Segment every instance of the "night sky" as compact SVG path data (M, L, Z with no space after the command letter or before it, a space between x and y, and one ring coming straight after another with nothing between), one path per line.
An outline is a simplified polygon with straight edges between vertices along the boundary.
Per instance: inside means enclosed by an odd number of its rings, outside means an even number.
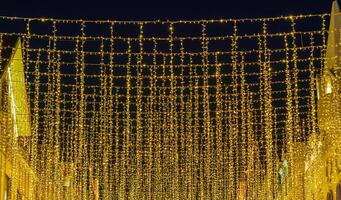
M330 11L332 0L284 0L280 1L276 0L224 0L207 0L203 1L183 0L168 0L150 1L142 0L138 1L126 0L113 0L109 1L99 0L86 0L82 1L62 0L54 0L36 1L28 0L24 1L12 0L2 0L0 6L0 15L5 16L36 17L74 19L94 19L131 20L150 20L159 19L163 20L188 19L209 19L232 18L263 17L317 13L327 13Z

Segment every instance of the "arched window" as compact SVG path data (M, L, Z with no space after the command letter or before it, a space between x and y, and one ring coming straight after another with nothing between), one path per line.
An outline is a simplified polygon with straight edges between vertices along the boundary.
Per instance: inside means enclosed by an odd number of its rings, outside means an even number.
M333 195L332 191L329 191L327 195L327 200L333 200Z
M328 94L332 93L332 85L330 80L328 81L327 81L326 85L326 89L325 90L326 94Z
M340 182L337 186L336 191L336 200L341 200L341 184Z
M324 77L325 90L325 94L329 94L332 93L332 73L329 69L328 71L327 69L326 74Z

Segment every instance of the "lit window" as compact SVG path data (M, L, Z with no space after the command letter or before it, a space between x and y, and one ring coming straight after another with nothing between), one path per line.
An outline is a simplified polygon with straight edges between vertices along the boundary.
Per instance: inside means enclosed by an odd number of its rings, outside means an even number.
M4 191L3 195L5 196L3 196L4 200L6 200L10 199L11 187L11 181L10 179L6 174L5 178L4 187Z
M328 81L326 85L326 94L328 94L332 93L332 86L330 81Z
M333 195L332 191L329 191L327 195L327 200L333 200Z
M341 184L340 182L337 186L336 191L336 200L341 200Z
M17 200L23 200L22 194L18 191L17 192Z

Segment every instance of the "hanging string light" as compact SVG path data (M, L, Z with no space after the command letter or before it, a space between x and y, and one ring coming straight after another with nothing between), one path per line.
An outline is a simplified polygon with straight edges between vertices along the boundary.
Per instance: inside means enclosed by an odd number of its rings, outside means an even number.
M24 37L23 54L25 80L21 80L29 96L31 137L18 136L6 147L5 137L1 136L1 147L3 151L11 147L14 153L21 148L17 143L16 138L29 147L29 165L37 177L37 181L30 181L28 199L247 199L275 199L281 185L278 181L278 169L285 160L289 163L289 176L294 176L295 144L307 140L311 134L317 134L315 77L325 63L326 33L326 14L252 19L233 19L186 21L94 21L7 17L0 17L0 21L21 22L27 26L25 31L7 32L0 29L0 64L9 61L1 52L14 47L5 45L4 38L11 36ZM14 157L13 187L22 187L19 178L20 165ZM313 31L300 25L299 21L314 20L322 26ZM288 22L290 29L279 32L272 25ZM7 124L6 116L1 118L1 131L7 131L3 124ZM33 24L49 26L48 30L34 28ZM230 32L222 33L214 26L220 26ZM161 26L168 31L164 36L161 30ZM255 31L244 27L255 26ZM302 38L309 38L307 45ZM100 33L100 27L104 28L105 32ZM302 123L309 117L309 123ZM37 189L36 198L33 187ZM321 52L317 57L315 51Z

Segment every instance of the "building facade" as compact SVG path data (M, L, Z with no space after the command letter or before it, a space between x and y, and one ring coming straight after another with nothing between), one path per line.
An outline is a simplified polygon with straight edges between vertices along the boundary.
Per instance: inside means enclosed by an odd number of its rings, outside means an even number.
M280 164L278 169L280 177L276 199L283 200L306 200L336 200L341 200L341 105L341 59L339 46L340 42L341 19L339 7L336 1L333 3L328 36L327 48L324 68L321 75L316 79L317 91L317 114L316 119L318 127L311 134L307 142L296 142L293 146L292 165L288 164L286 160Z
M0 200L6 200L11 199L17 200L36 199L36 188L37 178L34 170L30 167L28 151L24 142L27 137L30 137L30 119L29 110L26 97L26 88L23 81L18 80L24 78L23 69L23 63L20 39L15 39L13 46L8 49L10 51L8 60L5 65L0 81L0 122L0 177ZM0 50L5 51L5 49Z

